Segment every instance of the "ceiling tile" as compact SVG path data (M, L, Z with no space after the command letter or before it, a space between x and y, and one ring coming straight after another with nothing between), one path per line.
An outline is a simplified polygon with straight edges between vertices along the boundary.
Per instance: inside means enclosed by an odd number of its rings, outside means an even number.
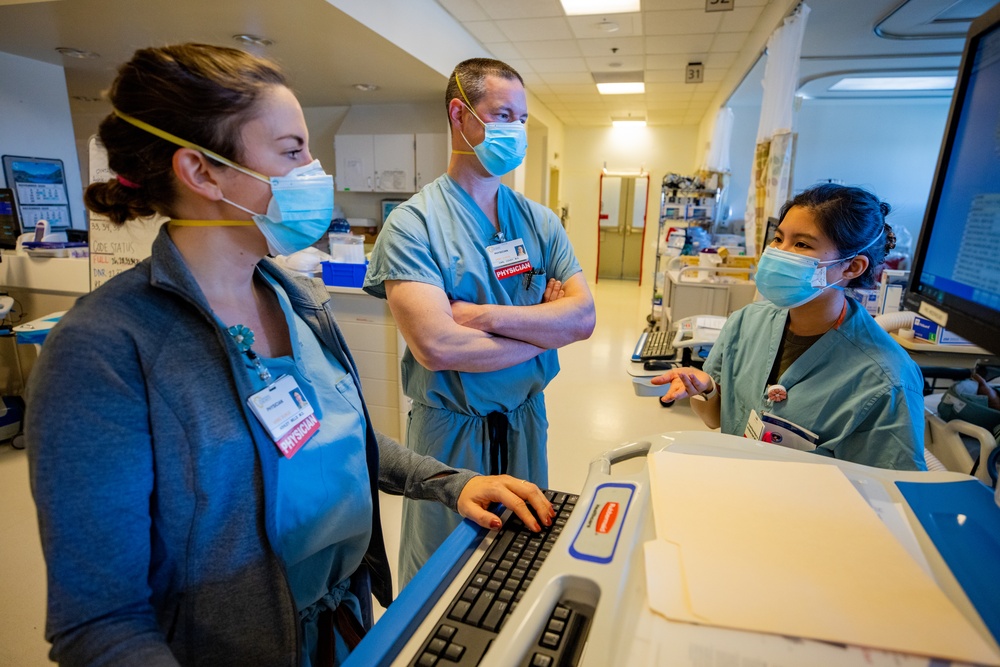
M682 77L686 66L690 62L699 62L703 59L702 55L689 56L685 55L652 55L646 57L646 70L667 70L675 72Z
M606 17L591 15L566 17L574 35L579 39L639 36L643 35L642 22L642 15L638 13L632 14L617 14ZM611 23L618 26L617 30L610 32L606 29Z
M613 55L625 56L630 55L640 55L644 53L644 38L640 36L633 37L580 39L578 43L584 56L591 56L612 55L612 49L618 49Z
M719 14L728 12L715 12L707 13L703 10L686 10L651 12L644 12L643 32L646 36L659 35L684 35L704 33L715 33L722 20Z
M508 39L515 42L524 41L538 41L550 39L571 39L573 35L566 18L541 18L539 19L528 19L502 20L496 21L496 25Z
M652 83L661 84L684 85L690 85L685 83L684 64L672 69L658 70L646 70L645 75L647 87Z
M715 36L709 33L702 34L664 36L653 36L645 38L645 53L649 55L680 54L687 54L692 53L697 54L709 52L711 46Z
M725 12L719 30L720 33L741 32L747 32L752 30L760 17L763 10L763 6L749 7L740 6L730 12Z
M558 99L563 103L572 107L579 104L595 104L599 103L603 104L600 100L599 94L596 94L596 85L595 88L595 95L577 94L557 94Z
M644 69L645 62L645 58L639 54L634 56L623 56L589 57L585 59L590 70L597 72L640 71ZM611 64L616 62L616 66Z
M498 28L496 23L492 21L468 21L463 23L464 27L475 37L482 43L507 41L507 36Z
M596 88L593 82L589 84L551 84L547 86L549 90L558 95L575 95L596 93Z
M716 34L711 46L711 52L715 53L728 52L740 52L751 34L748 32L728 32Z
M727 69L735 63L738 54L733 52L727 52L723 53L710 53L707 58L703 62L707 68L722 68Z
M583 58L549 58L545 59L535 59L530 62L534 70L539 73L552 72L589 72L587 65Z
M490 17L475 0L438 0L439 4L454 17L461 22L469 21L488 20Z
M675 96L684 95L687 100L695 91L695 84L686 84L681 81L673 83L647 83L647 94L653 96L659 96L664 95Z
M685 114L684 112L679 113L670 111L651 110L647 112L647 122L651 124L679 124L683 122Z
M534 72L522 72L518 70L519 73L527 86L542 85L544 87L545 83L540 75Z
M532 63L523 59L510 59L504 62L513 68L523 77L526 75L539 73L532 67Z
M488 0L480 0L480 6L493 20L508 19L555 17L563 17L565 14L560 2L556 0L505 0L501 3Z
M688 10L697 10L704 11L705 5L705 0L642 0L642 10L647 11ZM741 6L745 0L739 0Z
M584 71L580 72L538 72L544 82L551 85L556 84L587 84L594 85L594 80L589 72Z
M555 58L578 57L582 55L580 49L577 44L576 40L567 40L525 41L518 41L515 46L524 58L530 59L541 58Z
M505 61L509 59L522 59L522 55L511 42L503 41L501 42L492 42L484 43L484 47L492 53L495 58Z

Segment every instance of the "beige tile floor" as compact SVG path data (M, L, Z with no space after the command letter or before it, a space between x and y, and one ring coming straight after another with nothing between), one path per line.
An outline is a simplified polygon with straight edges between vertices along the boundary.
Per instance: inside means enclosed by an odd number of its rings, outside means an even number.
M692 414L686 404L662 410L655 399L635 397L625 371L627 356L631 353L649 310L650 287L630 282L603 281L593 287L598 314L596 331L589 340L568 346L560 352L562 370L546 392L549 420L550 487L567 492L581 489L590 460L602 452L622 443L663 431L705 429L698 418ZM45 573L27 475L26 454L3 444L0 448L0 616L0 666L30 667L51 664L47 658L48 645L43 638L45 607ZM398 544L400 505L398 499L383 496L383 525L393 565Z

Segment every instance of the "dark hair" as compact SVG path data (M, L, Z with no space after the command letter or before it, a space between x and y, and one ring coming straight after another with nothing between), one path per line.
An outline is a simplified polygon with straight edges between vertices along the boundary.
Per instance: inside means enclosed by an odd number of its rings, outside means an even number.
M891 227L884 219L892 211L889 204L881 201L873 194L861 188L826 183L806 190L784 204L780 212L780 220L783 221L788 211L795 206L809 209L824 235L834 243L842 257L866 256L870 262L864 273L851 280L846 287L868 288L874 286L877 269L883 264L887 253L895 247L896 239Z
M463 61L456 66L449 79L445 96L446 108L450 106L451 100L456 98L465 102L464 91L469 106L474 107L482 99L486 92L485 79L489 76L494 76L509 80L518 80L523 87L524 81L518 72L504 62L498 60L485 58L474 58ZM461 85L461 91L458 85L459 81Z
M137 50L131 60L122 65L107 95L115 110L237 162L242 160L241 127L257 113L259 100L274 86L288 84L276 65L238 49L199 44L183 44ZM171 159L179 147L111 114L99 126L99 138L107 151L109 167L121 178L92 184L86 189L85 202L90 211L106 215L116 224L157 213L170 216L176 195Z

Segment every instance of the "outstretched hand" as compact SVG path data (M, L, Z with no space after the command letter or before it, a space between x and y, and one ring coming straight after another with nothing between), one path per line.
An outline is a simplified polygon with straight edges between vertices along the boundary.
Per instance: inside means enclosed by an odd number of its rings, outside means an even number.
M703 371L688 367L672 369L661 375L651 379L652 384L656 385L671 384L670 389L660 400L665 403L701 394L711 389L713 381L709 375Z
M981 377L977 373L972 373L972 379L976 381L978 386L977 391L977 395L982 395L987 397L987 404L989 408L996 410L1000 410L1000 394Z
M461 516L472 520L482 527L492 529L501 528L501 519L488 510L490 503L499 502L513 511L530 530L537 531L542 530L535 515L548 527L555 516L555 511L541 490L533 483L506 475L473 477L463 488L458 501L458 511ZM529 504L536 511L532 514Z

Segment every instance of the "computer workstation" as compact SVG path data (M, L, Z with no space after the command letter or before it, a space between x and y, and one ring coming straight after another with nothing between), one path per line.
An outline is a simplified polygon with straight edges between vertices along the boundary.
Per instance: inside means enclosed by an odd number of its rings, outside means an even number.
M1000 495L972 477L956 473L901 472L863 466L709 431L653 435L612 451L592 463L586 484L577 495L559 494L562 500L574 499L555 539L530 546L534 538L514 524L488 534L465 523L447 540L351 656L346 664L445 665L694 665L727 663L837 665L929 665L947 661L1000 665L1000 582L993 571L1000 560ZM995 354L1000 351L1000 252L989 250L1000 241L1000 157L996 109L1000 107L1000 9L996 7L974 23L967 42L939 162L905 298L909 307ZM763 569L733 579L740 552L722 548L708 551L727 586L706 599L704 580L689 579L682 555L646 545L667 539L678 526L714 526L726 513L701 495L687 504L674 495L654 498L664 468L703 469L692 485L725 490L717 478L754 481L750 465L767 463L767 481L729 504L761 506L776 498L791 512L801 505L825 509L809 488L789 496L788 490L810 472L838 487L878 538L861 545L810 532L822 546L864 554L878 541L894 559L880 572L902 584L892 591L846 601L863 606L834 607L827 596L809 597L815 590L828 590L841 563L820 558L803 562L791 578L760 586ZM516 542L533 551L520 568L523 551L496 577L490 549ZM513 578L517 589L500 615L493 615L498 596ZM764 622L741 624L730 616L733 601ZM747 525L762 530L757 546L779 538L771 522ZM478 642L461 643L473 609ZM815 521L837 521L840 507L828 507ZM927 613L912 615L905 605L920 602ZM874 611L885 626L860 621ZM783 535L790 549L799 547L793 532ZM905 569L913 587L895 576ZM497 596L480 598L492 586ZM918 587L920 599L907 597Z

